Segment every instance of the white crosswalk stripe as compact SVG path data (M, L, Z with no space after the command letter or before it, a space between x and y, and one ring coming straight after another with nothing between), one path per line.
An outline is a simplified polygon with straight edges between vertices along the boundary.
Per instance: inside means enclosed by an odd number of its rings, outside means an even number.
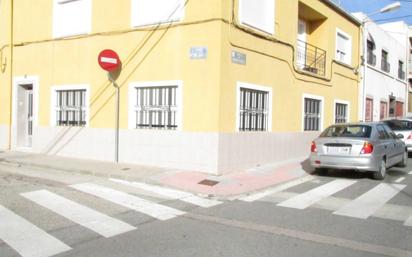
M300 209L304 209L315 203L336 193L348 187L356 182L356 181L341 179L337 179L324 185L320 186L305 193L296 196L283 202L279 203L278 206L293 208Z
M305 176L305 177L288 182L275 187L270 189L243 197L238 200L240 200L248 202L252 202L260 199L273 194L283 191L287 189L304 183L313 180L314 177L310 176Z
M399 183L401 183L404 179L405 181L405 177L401 177L397 179L392 182Z
M358 181L355 180L337 179L303 193L286 192L286 190L294 186L300 185L310 181L314 181L312 177L307 176L280 185L266 190L238 198L236 198L242 201L251 202L259 200L266 202L276 202L277 206L298 209L304 209L315 204L315 208L318 208L332 211L336 215L365 219L371 216L387 219L402 221L405 226L412 226L412 207L407 205L399 205L387 203L390 200L406 187L407 185L382 183L376 186L357 198L353 199L334 197L333 194L349 188ZM266 200L261 199L267 197Z
M142 198L109 188L90 183L79 184L71 185L71 187L85 193L87 193L98 197L114 203L125 207L145 214L160 220L167 220L185 214L185 212L166 206L151 202Z
M145 183L135 182L131 182L123 180L117 179L110 179L111 181L119 183L125 185L134 187L160 195L164 196L170 199L178 200L192 204L198 206L206 208L212 207L223 203L220 201L203 198L183 191L167 188L164 188L159 186L151 185Z
M72 249L62 242L13 212L0 205L0 239L2 240L11 247L23 257L49 257Z
M103 214L87 207L79 204L53 193L46 190L41 190L37 191L20 194L24 197L64 217L101 235L107 238L127 232L136 229L136 228L126 223Z
M412 213L411 215L404 223L405 226L411 226L412 228Z
M367 192L356 199L348 203L338 210L334 212L334 214L358 218L366 219L402 190L407 185L382 183Z

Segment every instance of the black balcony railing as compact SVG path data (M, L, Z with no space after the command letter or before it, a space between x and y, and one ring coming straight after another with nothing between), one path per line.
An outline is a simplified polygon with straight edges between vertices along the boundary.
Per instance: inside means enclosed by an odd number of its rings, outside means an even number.
M317 74L317 75L324 76L325 74L326 55L326 51L315 46L307 43L303 41L298 40L297 49L297 60L296 60L298 68L302 70Z
M390 71L390 63L383 59L382 58L381 65L381 69L384 71L389 73Z
M405 75L405 71L401 70L398 70L398 78L401 80L405 80L406 74Z
M372 53L368 53L367 56L367 63L370 65L375 66L376 64L376 55Z

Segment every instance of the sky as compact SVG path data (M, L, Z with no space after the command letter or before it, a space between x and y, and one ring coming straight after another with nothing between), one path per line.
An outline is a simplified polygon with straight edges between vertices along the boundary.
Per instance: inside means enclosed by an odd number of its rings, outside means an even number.
M362 12L368 14L375 13L387 5L398 1L401 3L401 7L394 11L388 13L380 14L376 14L369 17L378 23L384 23L402 20L406 22L408 25L412 26L412 0L351 0L332 0L339 5L349 12Z

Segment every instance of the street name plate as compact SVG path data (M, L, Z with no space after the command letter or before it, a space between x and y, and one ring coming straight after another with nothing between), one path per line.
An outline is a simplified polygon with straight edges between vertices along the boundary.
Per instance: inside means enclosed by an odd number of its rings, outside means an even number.
M191 47L190 50L190 59L206 59L208 54L208 48L206 47Z
M232 63L234 63L244 65L246 64L246 54L241 53L233 50L231 54Z

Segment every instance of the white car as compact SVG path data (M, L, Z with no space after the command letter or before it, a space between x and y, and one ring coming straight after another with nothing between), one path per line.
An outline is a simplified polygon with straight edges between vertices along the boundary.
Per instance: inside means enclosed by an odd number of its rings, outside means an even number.
M402 140L404 141L406 146L408 150L408 152L412 152L412 119L408 118L404 118L402 119L391 119L383 121L386 124L397 134L402 134L403 136Z

